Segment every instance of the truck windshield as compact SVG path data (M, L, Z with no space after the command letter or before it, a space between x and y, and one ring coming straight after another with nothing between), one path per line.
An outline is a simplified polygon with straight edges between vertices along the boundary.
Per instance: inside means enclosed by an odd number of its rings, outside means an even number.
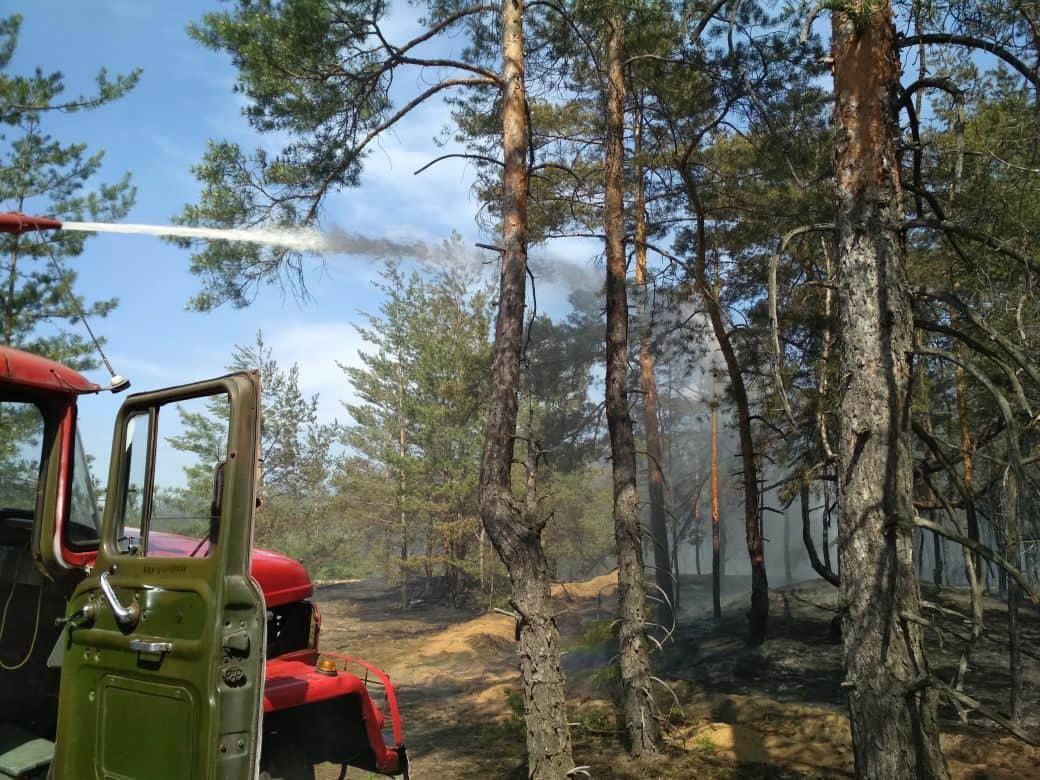
M31 520L35 509L45 427L44 418L39 408L33 403L22 401L0 400L0 508L5 518L15 519L22 518Z

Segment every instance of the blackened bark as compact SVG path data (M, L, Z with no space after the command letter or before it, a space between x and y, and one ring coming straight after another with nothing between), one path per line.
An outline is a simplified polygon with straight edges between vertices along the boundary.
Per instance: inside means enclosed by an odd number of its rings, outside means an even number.
M518 650L524 696L529 778L560 779L574 767L568 724L563 671L560 662L559 634L550 603L550 576L540 537L545 522L527 507L518 506L512 495L511 474L517 416L526 278L528 163L528 128L524 79L523 0L503 0L502 13L504 95L502 102L504 173L502 204L502 260L499 300L492 357L491 393L480 477L480 509L482 522L510 576L513 592L512 604L518 615Z
M963 481L966 491L965 508L968 538L976 542L981 542L977 513L973 497L974 470L973 447L967 405L967 389L964 368L959 364L955 364L954 369L957 409L961 441L961 456L963 471ZM981 571L982 561L978 553L971 553L975 572ZM949 312L951 327L956 329L957 317L955 309L951 305ZM955 355L959 354L962 348L958 340L954 340L953 350Z
M651 691L648 639L646 635L645 594L641 532L637 501L635 445L627 392L628 370L628 315L623 208L624 181L623 177L625 84L623 72L624 29L620 12L610 13L607 50L608 74L606 97L606 138L604 208L607 277L606 382L606 412L611 443L613 488L613 507L618 565L620 624L619 636L620 646L619 659L622 683L622 709L631 752L635 757L657 752L658 729Z
M712 561L712 586L713 616L717 619L721 618L721 523L718 466L718 403L715 378L713 371L710 425L710 461L709 472L711 503Z
M678 168L694 210L697 234L697 261L693 271L718 345L726 366L737 414L743 483L746 543L750 562L752 579L751 605L748 611L748 640L751 645L758 645L765 641L768 624L769 603L763 539L760 528L758 467L751 427L750 403L741 368L727 328L718 293L709 283L707 271L706 219L696 182L684 161Z
M783 517L784 523L783 537L784 549L785 583L790 584L793 580L791 552L790 527L790 518L788 513L785 509Z
M842 631L856 777L880 780L949 778L936 720L937 695L930 683L921 626L912 620L920 611L920 597L912 553L912 467L909 430L912 335L912 315L900 228L902 205L897 156L898 126L896 113L899 66L889 0L851 0L843 11L832 12L837 139L835 150L837 272L839 301L840 380L838 458L840 589L845 610Z
M839 586L839 578L828 566L822 563L817 553L811 532L810 513L810 492L808 482L803 482L800 491L800 499L803 541L813 569L826 581L835 586Z
M1022 688L1022 640L1019 617L1022 594L1020 586L1012 579L1008 581L1008 617L1010 686L1009 697L1009 714L1011 722L1015 722L1019 719ZM1020 528L1018 516L1019 476L1012 470L1007 479L1007 549L1006 558L1016 568L1020 567Z
M823 509L823 521L821 541L824 566L828 569L833 570L830 554L830 539L831 517L831 496L829 483L825 481L823 493L824 504Z
M940 587L943 585L944 567L942 537L938 534L933 532L933 582L936 587Z

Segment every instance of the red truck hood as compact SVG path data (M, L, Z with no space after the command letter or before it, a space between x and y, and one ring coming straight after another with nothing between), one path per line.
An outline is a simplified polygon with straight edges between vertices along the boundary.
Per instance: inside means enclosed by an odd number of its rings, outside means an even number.
M296 602L311 596L313 592L313 587L306 569L298 562L279 553L257 548L252 551L251 567L252 575L260 585L268 608Z
M254 547L251 558L251 573L262 589L267 608L275 607L299 601L312 595L313 587L306 569L298 562L282 554ZM198 540L174 534L153 531L150 537L149 554L159 557L173 557L190 556L198 545Z

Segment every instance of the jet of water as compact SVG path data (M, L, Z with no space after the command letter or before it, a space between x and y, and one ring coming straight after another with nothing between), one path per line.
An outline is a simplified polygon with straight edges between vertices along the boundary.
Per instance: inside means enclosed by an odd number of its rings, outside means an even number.
M200 227L148 225L66 221L61 223L62 229L84 232L96 232L152 235L196 239L233 241L267 245L296 251L320 254L346 254L376 257L389 256L406 256L421 259L429 258L431 251L427 245L419 241L407 243L346 233L340 230L324 233L312 229L298 228L227 229Z
M282 228L228 229L203 227L66 221L61 223L62 230L162 236L192 239L232 241L266 245L301 252L317 254L339 254L379 258L386 257L406 257L437 263L479 263L483 259L471 249L462 250L459 246L433 246L418 240L406 242L348 233L336 227L326 232L305 228ZM570 289L595 288L601 283L599 277L588 268L564 256L542 255L531 260L545 279Z

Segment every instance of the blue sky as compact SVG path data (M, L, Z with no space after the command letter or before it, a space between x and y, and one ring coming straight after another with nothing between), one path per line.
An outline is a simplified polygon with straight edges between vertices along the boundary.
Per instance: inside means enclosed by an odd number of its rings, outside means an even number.
M102 181L113 181L129 170L138 189L137 202L125 222L164 224L199 192L189 167L200 159L209 138L231 138L251 147L259 143L240 114L241 97L232 93L235 73L226 56L205 50L187 36L185 26L222 4L197 0L37 0L31 3L16 1L3 11L24 14L22 32L11 72L26 73L39 64L45 71L62 70L69 95L90 91L96 71L103 66L116 74L143 67L141 84L122 100L96 111L49 118L45 130L64 142L81 141L106 152ZM380 302L373 284L378 262L339 256L312 262L307 278L312 300L303 304L276 289L265 290L251 307L243 310L223 309L207 314L185 312L184 303L199 287L188 271L188 253L146 236L99 235L88 242L86 251L75 263L85 296L120 298L119 307L107 318L93 323L117 372L129 377L138 391L221 374L235 344L250 344L259 329L283 366L299 362L304 392L322 394L322 416L344 418L338 402L350 392L335 362L356 363L360 340L351 324L359 310L374 311ZM377 146L368 159L360 187L337 195L326 208L328 221L352 233L439 242L456 230L468 242L482 240L474 220L477 205L470 193L473 172L463 161L444 161L418 177L411 172L441 152L432 141L449 118L443 103L422 107ZM112 417L120 399L108 395L86 403L82 417L88 450L105 461ZM539 287L540 309L565 296ZM401 3L405 13L393 27L405 33L411 24L408 5ZM403 92L415 87L416 75L395 82Z

